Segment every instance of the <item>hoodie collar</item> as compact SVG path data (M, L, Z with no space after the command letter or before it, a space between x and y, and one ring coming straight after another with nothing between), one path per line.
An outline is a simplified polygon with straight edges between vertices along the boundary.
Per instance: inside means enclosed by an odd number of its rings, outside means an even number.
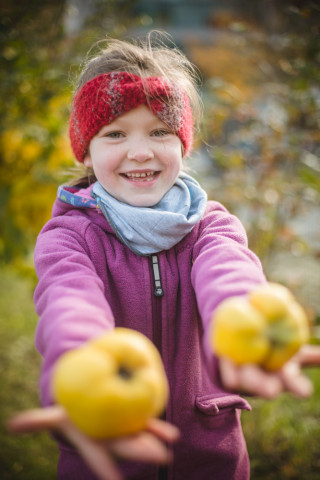
M80 188L76 186L61 186L58 188L58 192L57 196L59 200L67 204L80 208L90 208L95 209L99 208L95 199L91 197L91 193L93 185L88 186L90 187L84 188Z

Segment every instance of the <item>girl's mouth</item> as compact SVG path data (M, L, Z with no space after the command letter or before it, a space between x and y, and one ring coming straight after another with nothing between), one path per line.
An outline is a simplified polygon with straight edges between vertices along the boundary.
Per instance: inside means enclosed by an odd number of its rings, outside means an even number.
M145 172L132 172L122 173L121 176L131 181L138 182L149 182L155 179L160 173L159 171L149 171Z

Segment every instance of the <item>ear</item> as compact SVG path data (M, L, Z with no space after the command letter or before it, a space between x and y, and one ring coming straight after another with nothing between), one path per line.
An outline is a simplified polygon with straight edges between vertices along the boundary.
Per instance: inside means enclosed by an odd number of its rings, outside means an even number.
M93 167L91 157L89 154L87 154L84 159L83 163L86 167L91 168Z

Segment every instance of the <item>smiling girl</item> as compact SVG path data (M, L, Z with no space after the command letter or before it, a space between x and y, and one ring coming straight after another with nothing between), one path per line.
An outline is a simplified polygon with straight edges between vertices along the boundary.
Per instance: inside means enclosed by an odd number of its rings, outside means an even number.
M60 187L50 220L39 235L35 251L35 263L39 281L35 294L35 302L39 320L36 335L36 345L43 358L41 381L42 403L46 408L25 414L12 421L11 428L16 431L50 428L60 432L59 479L93 480L97 478L115 480L120 478L152 480L160 479L181 480L249 480L249 462L240 422L240 411L251 406L235 392L239 391L271 397L287 389L303 397L311 393L311 383L300 373L300 365L307 357L302 355L279 373L269 374L253 365L238 367L214 356L209 345L209 332L212 316L217 306L227 297L246 294L266 281L259 260L248 248L246 234L240 222L217 201L207 201L207 195L196 181L182 171L183 161L192 149L193 134L199 117L199 102L192 65L177 50L111 40L106 49L86 64L74 96L70 121L70 140L76 160L87 169L86 177L72 185ZM170 397L164 420L153 420L146 431L134 436L99 442L87 437L77 430L60 407L53 406L50 384L55 362L66 351L78 347L116 326L122 326L140 331L150 338L160 351L170 386ZM159 467L170 459L166 444L173 444L173 459L166 468Z

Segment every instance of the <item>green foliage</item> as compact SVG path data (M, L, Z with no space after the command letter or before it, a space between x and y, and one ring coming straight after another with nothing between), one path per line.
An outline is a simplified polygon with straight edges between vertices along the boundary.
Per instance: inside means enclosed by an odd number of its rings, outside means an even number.
M38 405L38 380L40 368L40 357L34 349L34 333L37 319L34 310L32 295L32 283L21 277L11 269L3 268L0 280L0 309L1 313L0 332L0 425L0 467L1 479L48 480L56 478L56 467L58 455L58 450L54 441L46 434L33 434L17 437L9 434L5 428L5 422L15 413Z
M65 64L62 54L62 32L60 19L62 15L64 2L33 2L29 5L14 5L2 1L0 57L1 74L0 81L5 106L0 113L0 185L2 200L0 209L1 229L0 258L8 261L27 252L44 222L49 218L52 200L54 199L57 185L56 171L53 175L53 165L57 170L70 163L71 155L65 137L68 102L70 90L66 80Z
M314 396L306 400L296 399L288 394L284 394L276 399L271 401L256 399L248 399L254 409L249 413L244 413L242 420L244 432L251 461L252 480L281 480L285 479L298 480L302 479L309 480L315 480L319 478L320 464L316 439L320 436L320 425L316 420L320 414L319 396L320 390L319 373L315 370L309 369L308 374L313 381L315 386Z

